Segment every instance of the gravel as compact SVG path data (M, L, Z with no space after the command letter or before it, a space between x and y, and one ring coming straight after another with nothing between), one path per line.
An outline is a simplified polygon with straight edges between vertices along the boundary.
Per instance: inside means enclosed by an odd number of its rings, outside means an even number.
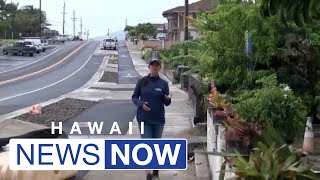
M116 72L111 72L105 71L103 75L99 81L100 82L106 82L117 83L118 79L118 73Z
M82 112L96 104L98 102L67 98L61 100L56 103L51 104L42 108L42 114L38 115L30 115L27 113L20 116L14 118L14 119L18 119L24 121L51 127L51 122L64 122L73 118L82 113Z

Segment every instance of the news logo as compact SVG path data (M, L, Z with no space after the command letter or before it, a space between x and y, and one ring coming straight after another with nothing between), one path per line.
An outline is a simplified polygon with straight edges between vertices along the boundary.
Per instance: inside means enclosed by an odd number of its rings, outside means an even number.
M9 145L10 151L10 169L13 170L94 170L150 170L154 169L165 170L183 170L187 169L187 140L173 139L167 140L161 139L157 140L153 139L112 140L94 139L11 139Z

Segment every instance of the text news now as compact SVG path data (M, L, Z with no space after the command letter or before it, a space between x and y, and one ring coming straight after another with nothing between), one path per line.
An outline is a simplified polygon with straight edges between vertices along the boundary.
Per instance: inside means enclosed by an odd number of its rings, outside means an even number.
M13 170L94 170L151 170L155 169L160 170L183 170L187 169L187 140L183 139L171 139L167 140L163 139L159 140L152 139L126 140L83 139L11 139L9 144L10 152L10 169Z

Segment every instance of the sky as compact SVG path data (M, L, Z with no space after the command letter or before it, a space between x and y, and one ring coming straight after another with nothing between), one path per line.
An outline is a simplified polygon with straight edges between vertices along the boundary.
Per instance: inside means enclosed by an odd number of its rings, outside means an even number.
M162 17L162 12L173 7L184 5L184 0L42 0L42 10L47 13L48 22L52 24L51 29L55 29L62 33L63 14L62 16L64 1L66 4L66 21L65 30L66 34L73 34L73 25L72 18L74 9L77 20L76 23L76 32L80 32L80 19L82 18L84 32L88 28L90 32L90 37L94 37L106 35L109 28L111 33L112 32L122 31L125 27L126 17L127 19L128 25L135 25L139 23L144 23L148 22L155 23L167 23L166 19ZM39 6L39 0L6 0L9 2L19 3L19 7L26 5L33 5L38 8ZM189 0L190 4L199 0Z

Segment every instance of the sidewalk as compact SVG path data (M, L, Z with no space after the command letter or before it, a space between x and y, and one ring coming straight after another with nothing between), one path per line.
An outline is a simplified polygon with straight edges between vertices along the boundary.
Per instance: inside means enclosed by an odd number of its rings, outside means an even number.
M170 81L169 84L170 92L173 96L172 104L166 108L166 125L164 131L163 138L186 138L190 142L198 142L199 140L193 137L188 133L192 127L191 123L191 119L193 112L192 108L189 104L187 93L178 88L178 86L174 85ZM141 180L145 179L145 171L91 171L85 176L84 180L103 179L120 179ZM189 163L187 171L160 171L160 179L167 180L173 179L180 180L194 180L198 178L196 178L195 163ZM126 43L131 57L136 70L142 77L148 74L148 66L145 61L141 59L141 53L135 46L130 43ZM139 131L136 119L135 118L133 125L133 134L131 135L128 134L117 138L124 138L128 139L133 138L140 138ZM161 77L169 81L166 77L162 75ZM114 136L109 136L106 138L116 138Z

